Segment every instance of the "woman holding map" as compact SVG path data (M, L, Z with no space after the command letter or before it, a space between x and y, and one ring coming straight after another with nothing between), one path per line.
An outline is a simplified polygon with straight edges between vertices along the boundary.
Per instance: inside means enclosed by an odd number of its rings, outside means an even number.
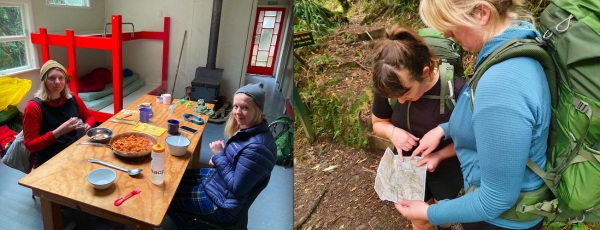
M410 156L422 136L428 131L449 120L453 105L451 100L447 100L442 91L450 96L457 95L465 83L463 77L458 77L462 72L462 64L460 56L453 47L453 41L443 38L441 34L429 29L420 30L418 34L408 29L395 25L386 34L387 39L381 42L375 55L373 73L373 82L375 91L372 112L373 129L376 134L391 141L399 152L403 152L404 156ZM428 169L425 192L425 202L434 203L439 200L456 198L463 185L460 163L456 157L451 139L443 141L434 152L421 160L420 164L427 164ZM434 226L426 220L413 220L412 225L414 230L435 230ZM436 50L431 50L426 42L425 37L429 43L436 43ZM447 68L457 64L457 70L452 73ZM438 229L451 229L449 224ZM437 50L441 55L433 55ZM442 56L452 54L447 58ZM444 68L440 71L443 64Z
M546 153L551 111L551 104L549 88L543 68L535 59L524 57L514 57L498 63L487 69L479 81L476 92L472 94L469 85L465 86L448 123L444 123L427 133L421 140L413 155L423 154L426 158L443 138L452 138L463 171L465 188L472 188L463 196L457 199L441 201L437 204L430 205L420 201L412 201L400 200L396 205L397 210L410 220L427 220L436 225L448 223L464 223L464 230L479 229L542 229L542 218L533 218L533 220L509 220L505 213L516 212L515 208L520 192L538 190L545 182L526 166L528 158L544 170L546 163ZM540 37L534 26L528 22L512 20L518 17L512 10L523 4L524 0L420 0L420 15L425 23L439 31L444 31L444 36L454 38L466 51L479 52L475 69L480 68L483 60L509 40ZM474 96L472 103L470 96Z

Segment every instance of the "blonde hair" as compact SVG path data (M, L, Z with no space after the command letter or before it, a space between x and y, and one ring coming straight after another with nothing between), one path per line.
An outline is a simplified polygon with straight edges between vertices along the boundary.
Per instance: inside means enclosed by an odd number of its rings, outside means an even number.
M489 8L491 13L489 22L484 37L485 42L491 38L493 31L508 20L516 20L523 17L530 19L533 23L533 17L527 12L520 9L518 14L515 10L518 6L523 6L526 0L421 0L419 8L420 17L426 25L439 31L447 31L459 26L465 26L475 28L476 22L474 16L479 10L477 6L483 5Z
M233 110L232 110L229 115L226 124L224 133L227 138L230 138L236 134L239 130L239 125L233 114ZM249 103L251 107L256 110L256 112L253 117L250 126L254 126L259 124L265 121L266 120L266 116L257 104L250 97L243 93L239 93L237 94L242 94L247 97L250 98L253 103Z
M47 76L50 71L49 69L44 75L42 78L40 89L34 94L34 97L38 97L39 98L43 101L49 101L51 100L49 91L47 88L45 83L48 77ZM61 92L61 96L68 100L72 98L72 96L69 88L66 84L67 78L68 80L68 75L59 68L53 68L51 69L56 69L60 70L63 74L65 78L65 84L63 89Z

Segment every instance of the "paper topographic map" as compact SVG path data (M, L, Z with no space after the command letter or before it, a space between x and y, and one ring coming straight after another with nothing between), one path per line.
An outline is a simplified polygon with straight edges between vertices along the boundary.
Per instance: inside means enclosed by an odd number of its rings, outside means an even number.
M404 161L401 161L400 156L396 155L388 148L385 152L383 157L380 162L375 180L374 188L381 200L386 200L396 202L400 199L411 200L423 200L425 193L426 169L426 165L419 167L415 167L420 158L418 157L412 160L408 157L404 157Z

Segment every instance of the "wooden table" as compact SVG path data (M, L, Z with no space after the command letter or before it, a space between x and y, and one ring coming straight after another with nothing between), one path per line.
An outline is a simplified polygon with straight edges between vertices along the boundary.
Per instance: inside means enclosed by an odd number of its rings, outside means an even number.
M145 95L114 116L122 116L126 110L137 111L130 118L136 121L139 117L139 111L138 105L144 102L152 102L152 109L155 115L150 120L149 124L167 129L167 119L176 119L180 121L180 125L186 125L199 131L194 135L184 132L179 132L191 141L186 154L179 157L171 156L166 149L164 183L160 185L154 185L150 178L151 159L150 155L138 162L116 157L110 148L88 145L74 145L77 143L89 141L87 137L83 137L19 181L20 185L31 188L34 195L40 197L44 225L45 229L62 229L60 204L140 229L150 229L160 226L188 164L193 155L192 168L198 168L202 137L209 116L204 115L198 116L205 120L205 125L197 125L183 119L183 113L193 113L192 108L186 108L184 104L178 104L173 114L168 113L168 104L156 104L156 96ZM95 190L87 180L88 173L96 169L107 167L98 164L86 162L88 158L93 158L129 169L142 168L143 172L135 177L131 177L125 172L113 169L117 174L117 178L107 190ZM99 126L113 129L113 136L120 133L131 131L133 125L114 123L109 120ZM141 188L141 193L131 197L119 206L114 206L113 202L137 188ZM171 136L166 132L157 138L158 142L166 146L165 138ZM209 108L213 108L213 104L206 104ZM173 99L175 104L179 100Z

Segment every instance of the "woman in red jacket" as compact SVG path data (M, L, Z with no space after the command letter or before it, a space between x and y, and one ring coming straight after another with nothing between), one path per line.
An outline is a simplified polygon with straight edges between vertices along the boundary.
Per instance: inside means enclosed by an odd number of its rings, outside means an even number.
M34 99L29 101L24 111L23 119L24 129L24 142L25 146L30 152L30 158L33 158L34 163L34 167L38 167L67 147L73 143L79 138L75 130L78 124L78 118L81 118L85 123L85 132L95 125L95 120L83 102L78 96L71 93L65 82L68 78L68 74L63 66L54 60L49 60L42 67L40 73L41 86L37 93L34 94Z

